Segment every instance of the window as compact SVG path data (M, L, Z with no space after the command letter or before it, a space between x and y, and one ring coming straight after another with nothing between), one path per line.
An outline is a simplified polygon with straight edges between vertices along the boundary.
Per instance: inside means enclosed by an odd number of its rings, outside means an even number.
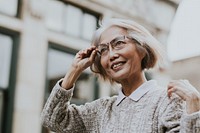
M10 68L11 57L12 51L12 38L9 36L2 34L0 34L0 45L1 43L0 48L0 74L1 72L0 77L0 129L2 132L3 124L3 119L4 113L3 115L5 100L4 102L5 95L4 97L5 93L5 92L8 88L9 84Z
M20 1L16 0L0 0L0 12L11 16L17 16L18 14L18 2Z
M49 1L47 6L48 10L46 19L46 23L49 29L56 31L65 33L68 35L69 35L82 38L82 39L91 40L93 33L96 30L97 26L98 17L99 15L92 14L91 12L87 11L84 10L78 7L68 4L64 3L60 1Z
M15 78L16 61L17 53L17 45L18 44L14 45L16 42L16 37L13 35L11 35L0 33L0 76L0 132L9 133L11 133L12 121L12 114L14 94ZM15 59L13 58L14 56L15 58Z
M50 46L48 50L47 69L47 83L45 100L46 98L46 101L53 87L56 83L59 80L64 77L67 71L70 67L74 58L76 51L68 48L60 47L59 46L54 44L50 44L49 46ZM71 102L78 105L83 104L86 102L92 101L98 97L98 87L96 88L97 83L95 78L87 68L81 75L77 81L75 85L75 88L73 96ZM43 133L51 133L45 128L43 128Z

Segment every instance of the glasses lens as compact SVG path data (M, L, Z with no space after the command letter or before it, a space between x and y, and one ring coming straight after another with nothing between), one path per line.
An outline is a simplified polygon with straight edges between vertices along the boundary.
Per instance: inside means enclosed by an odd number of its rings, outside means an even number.
M107 52L109 48L108 49L108 45L104 44L101 44L98 46L98 50L101 55L106 52Z
M112 48L117 49L119 49L123 47L124 45L125 43L126 45L125 36L121 36L123 37L119 37L115 39L112 41L111 40L111 44Z
M110 42L111 43L106 44L99 44L97 47L98 50L101 55L102 55L108 52L109 50L109 44L110 44L113 49L118 50L124 47L124 44L126 44L126 36L119 36L121 37L117 37Z

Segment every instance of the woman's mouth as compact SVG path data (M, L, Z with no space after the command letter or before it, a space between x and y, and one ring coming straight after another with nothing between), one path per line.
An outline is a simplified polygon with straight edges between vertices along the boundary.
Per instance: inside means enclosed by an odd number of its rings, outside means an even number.
M111 69L116 70L117 70L124 64L126 63L124 62L116 62L111 65Z

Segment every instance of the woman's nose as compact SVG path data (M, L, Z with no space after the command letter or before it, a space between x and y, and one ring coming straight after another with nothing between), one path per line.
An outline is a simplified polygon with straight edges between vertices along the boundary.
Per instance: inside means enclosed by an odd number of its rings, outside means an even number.
M115 50L111 47L109 47L109 57L111 61L116 60L114 59L118 58L119 55L117 54Z

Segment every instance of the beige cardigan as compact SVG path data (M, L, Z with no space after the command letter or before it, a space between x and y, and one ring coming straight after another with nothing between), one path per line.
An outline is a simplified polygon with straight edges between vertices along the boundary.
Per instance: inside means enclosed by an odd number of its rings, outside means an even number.
M58 133L173 133L177 132L184 133L200 133L200 112L195 113L188 115L184 113L185 107L185 103L179 98L174 96L173 98L169 99L167 96L166 88L165 90L157 85L152 89L146 93L143 97L136 102L129 98L125 98L120 104L116 104L117 96L99 99L90 103L86 103L85 105L78 106L70 104L70 100L73 94L73 89L67 90L61 88L60 84L60 80L55 86L52 91L45 105L41 115L42 123L45 126L49 128L49 129Z

